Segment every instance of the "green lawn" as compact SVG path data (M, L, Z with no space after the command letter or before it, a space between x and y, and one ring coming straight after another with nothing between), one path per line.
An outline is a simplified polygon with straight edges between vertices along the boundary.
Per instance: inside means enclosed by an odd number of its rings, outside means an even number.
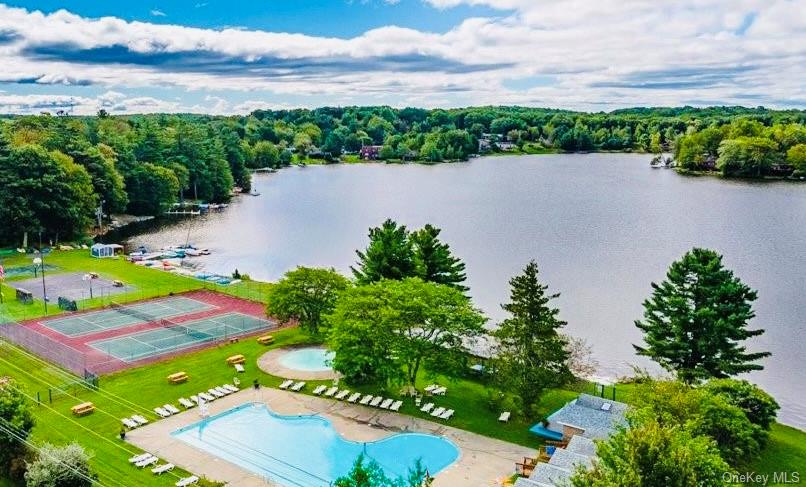
M176 477L159 478L130 466L126 459L138 451L119 439L120 419L139 412L154 420L151 408L232 380L234 370L223 362L225 358L238 352L247 357L247 372L239 377L247 387L256 378L265 386L276 387L282 379L260 372L255 365L257 358L270 348L311 341L296 328L275 332L276 343L269 347L261 346L252 339L199 351L158 363L102 377L100 392L90 391L75 385L48 403L48 391L71 379L70 375L14 347L0 343L0 376L10 375L21 383L33 398L38 393L44 404L34 407L37 423L33 435L34 441L60 444L75 440L93 452L93 466L104 484L119 485L121 479L144 486L172 485ZM454 381L441 377L422 375L418 387L436 381L448 386L448 395L433 400L437 405L455 409L456 413L449 423L453 426L526 446L537 447L542 443L527 430L532 423L515 417L507 424L497 422L499 411L489 410L485 385L475 380L464 379ZM134 299L180 290L201 289L206 283L164 272L138 267L119 259L101 260L89 258L86 251L55 252L46 261L64 271L94 271L110 278L120 279L138 286L138 291L117 300ZM772 431L770 443L760 458L748 464L747 468L757 472L789 471L802 470L806 462L806 432L776 424ZM577 395L587 385L581 384L576 387L549 391L540 403L541 412L546 415ZM245 282L235 286L214 286L219 291L254 299L263 298L269 283ZM84 418L74 418L70 413L70 407L82 401L93 401L99 410ZM26 307L13 302L5 306L14 313L33 317L44 312L40 302ZM186 384L168 385L164 377L182 369L192 377ZM615 399L630 403L634 389L631 385L618 385ZM371 386L361 386L356 391L393 397L399 395L396 389L383 391ZM429 418L407 399L400 413ZM3 259L6 267L29 262L30 257L21 256ZM311 391L317 382L311 381L306 390ZM604 392L610 398L612 389ZM8 484L0 479L0 487Z

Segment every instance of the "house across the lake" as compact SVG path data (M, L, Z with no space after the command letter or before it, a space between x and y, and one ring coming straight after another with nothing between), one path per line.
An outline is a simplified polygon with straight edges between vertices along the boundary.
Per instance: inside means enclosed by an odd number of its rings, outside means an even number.
M362 146L359 152L359 157L364 160L377 160L382 147L381 145L365 145L367 146Z

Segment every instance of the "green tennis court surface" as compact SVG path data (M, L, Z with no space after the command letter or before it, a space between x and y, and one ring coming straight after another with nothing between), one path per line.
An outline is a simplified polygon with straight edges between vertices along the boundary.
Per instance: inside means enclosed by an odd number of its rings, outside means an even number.
M168 298L126 305L121 309L113 308L50 320L42 321L42 325L69 337L75 337L112 329L116 329L182 315L213 309L215 306L192 298L177 296ZM127 310L141 316L135 316L126 313ZM153 317L152 319L144 319L148 316Z
M212 341L216 341L253 332L258 330L277 326L273 322L237 312L233 312L181 323L181 326L168 326L113 338L89 342L88 345L109 355L126 362L130 362L195 346Z

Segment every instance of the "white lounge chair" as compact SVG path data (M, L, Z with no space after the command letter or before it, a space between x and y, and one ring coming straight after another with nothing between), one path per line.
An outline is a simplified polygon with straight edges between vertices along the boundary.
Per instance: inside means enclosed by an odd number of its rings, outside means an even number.
M348 390L341 390L341 391L333 397L337 400L342 400L351 392Z
M214 401L216 398L212 395L209 394L205 392L201 392L203 393L199 393L199 397L200 397L205 400L205 401L210 402Z
M383 397L381 396L376 396L370 403L369 405L373 407L377 407L383 400Z
M175 465L171 463L167 463L165 464L159 465L155 467L151 470L153 474L159 475L163 473L167 472L171 470L175 467Z
M130 417L132 418L131 419L138 423L140 425L144 425L149 423L149 421L144 417L140 415L134 415Z
M199 402L199 396L197 395L192 395L191 394L190 399L194 404L198 404Z
M161 407L156 407L158 408L154 408L154 412L160 416L161 417L165 418L171 416L171 414L167 411Z
M451 418L455 411L452 409L447 409L441 414L439 416L440 419L447 420Z
M216 388L209 388L207 392L211 395L217 398L225 397L224 396L224 394L223 394L215 389Z
M127 418L123 418L121 421L127 428L132 429L136 428L140 425L137 422L131 419Z
M367 394L369 395L365 395L360 401L360 404L364 405L368 405L370 402L374 397L374 396Z
M279 386L280 389L287 389L295 382L292 380L287 380L282 383Z
M381 403L379 407L382 409L387 409L391 406L394 401L393 399L387 398Z
M353 393L347 400L347 402L351 403L355 403L361 396L361 393Z
M335 395L338 390L338 387L332 387L328 389L324 394L325 397L331 397Z
M498 421L503 422L508 422L509 418L510 418L511 414L509 411L505 411L507 412L504 412L499 416Z
M165 404L162 408L172 414L177 414L181 412L178 408L171 404Z
M236 372L241 373L245 372L245 369L243 365L241 364L234 364L234 369L235 367Z
M390 410L395 411L399 411L400 407L402 406L403 402L402 400L398 400L391 404L391 405L389 408Z
M422 406L420 410L423 412L428 413L434 408L434 403L428 403L423 406Z
M129 462L133 464L143 460L152 456L152 454L145 452L146 453L139 454L129 458Z
M428 385L430 386L425 387L424 391L429 393L438 388L439 386L435 384Z
M225 396L231 394L231 390L230 392L229 390L219 386L216 386L218 387L213 388L221 394Z
M317 395L321 395L326 389L327 391L327 386L325 385L319 385L313 390L313 394L319 396Z
M193 402L183 397L179 397L178 401L181 405L187 409L193 408L196 404Z
M443 386L441 386L434 389L430 392L434 395L445 395L447 391L447 388Z
M439 407L435 409L430 413L432 417L439 417L445 410L445 408L443 407Z
M151 456L139 462L135 463L135 466L142 468L147 467L156 463L159 462L159 458L155 456L151 455Z
M176 487L184 487L198 483L199 477L198 477L194 475L192 476L181 479L175 483Z
M297 392L301 391L304 387L306 384L306 382L302 381L300 382L298 382L291 387L291 390Z
M236 386L232 384L226 383L228 384L223 384L221 387L233 393L238 392L240 389Z

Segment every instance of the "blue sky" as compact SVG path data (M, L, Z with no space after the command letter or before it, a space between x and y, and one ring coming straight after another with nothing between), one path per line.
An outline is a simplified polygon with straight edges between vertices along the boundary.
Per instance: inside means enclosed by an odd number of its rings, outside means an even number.
M436 107L500 104L556 107L598 111L638 105L655 106L721 104L805 108L806 97L806 0L684 0L649 2L634 0L272 0L261 1L224 0L112 2L39 0L0 2L0 112L17 113L64 110L74 113L95 113L100 107L114 113L167 112L246 113L256 108L281 108L360 104Z

